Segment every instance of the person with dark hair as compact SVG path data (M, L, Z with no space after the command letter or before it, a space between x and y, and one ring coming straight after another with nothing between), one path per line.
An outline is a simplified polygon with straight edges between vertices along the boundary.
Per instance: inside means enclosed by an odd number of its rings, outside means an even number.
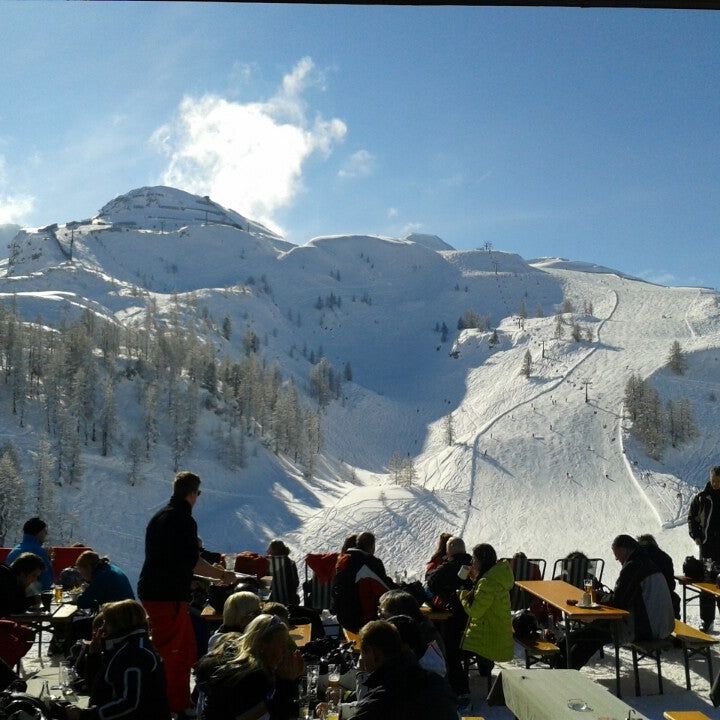
M270 599L290 605L299 605L298 595L299 581L296 563L290 557L290 549L282 540L276 539L269 543L267 554L270 565L270 571L273 577L271 589Z
M230 583L236 580L234 573L215 567L200 557L196 523L191 513L201 493L199 475L183 470L175 476L172 496L168 504L154 515L147 526L145 540L145 558L138 584L138 595L150 618L153 630L153 643L164 661L168 698L171 711L180 715L191 707L190 686L190 673L196 658L196 643L189 608L192 581L194 572Z
M445 558L447 553L447 542L452 537L452 533L442 532L439 537L437 546L430 559L426 564L426 568L425 579L427 580L428 576L440 566Z
M705 488L693 497L690 505L688 517L688 527L690 536L699 548L701 561L720 562L720 466L716 466L711 469L709 480ZM720 597L716 601L710 594L700 593L700 613L703 631L708 631L712 627L715 616L715 604L720 608Z
M13 561L5 564L0 564L0 619L15 614L20 614L26 611L30 605L30 600L26 592L38 579L46 566L43 559L33 553L26 552L15 557Z
M357 632L367 622L377 617L377 611L380 596L389 589L395 588L395 584L387 575L382 561L375 556L375 536L369 532L364 532L357 536L356 547L348 549L346 553L339 556L333 591L333 599L334 611L341 626L353 632Z
M340 555L344 554L351 548L355 548L357 545L357 534L352 534L348 536L344 540L340 551Z
M665 578L671 594L675 618L680 620L681 601L677 592L675 592L676 584L673 561L671 557L659 547L653 535L649 534L638 535L637 540L640 547L643 551L658 568Z
M39 578L38 594L42 591L51 591L54 579L52 564L48 551L43 546L48 534L47 524L40 517L32 517L23 524L23 537L20 543L11 550L5 561L8 566L23 553L32 553L42 559L44 566Z
M32 646L35 634L31 629L7 618L11 615L20 615L28 609L30 601L26 594L29 587L37 581L44 567L44 561L39 557L31 553L23 553L9 565L0 564L0 659L10 668L14 667L26 654ZM6 672L1 673L7 682L14 680Z
M144 608L134 600L128 599L103 605L102 614L102 641L105 647L102 669L97 675L90 697L90 705L86 710L70 705L64 709L67 720L112 720L116 718L124 720L170 720L170 712L166 696L162 661L152 644L148 635L148 620Z
M84 582L88 584L84 591L74 599L74 604L81 608L96 610L105 603L135 598L130 582L124 573L106 557L100 557L95 551L85 551L78 558L75 565Z
M460 602L468 617L468 622L460 645L463 650L473 653L481 658L478 664L484 674L489 675L495 661L511 660L514 654L514 648L510 606L510 592L514 584L514 578L508 562L504 560L498 562L496 551L490 544L479 544L474 547L471 575L476 581L471 590L460 591Z
M637 641L667 639L673 633L675 620L672 601L667 583L659 569L646 554L634 538L624 533L615 538L612 544L613 554L622 567L613 591L600 598L603 604L629 611L629 616L620 626L619 640L621 644ZM562 644L558 664L570 668L581 669L598 649L613 639L608 628L594 624L570 634L570 658L565 657L566 645Z
M443 677L447 676L447 668L444 643L440 634L433 624L423 616L418 601L408 592L398 589L393 589L380 596L378 614L379 619L391 620L398 616L411 618L415 625L420 645L418 656L420 666L430 671L435 672Z
M399 631L388 621L376 620L365 625L360 632L360 665L362 670L368 673L358 701L353 706L355 720L457 720L454 696L446 681L436 674L422 669L413 655L403 651L403 644ZM408 625L409 618L399 624Z
M426 586L429 593L435 596L452 615L445 623L444 634L448 679L454 692L463 699L469 695L469 685L467 673L464 667L461 646L462 637L467 623L467 617L457 594L459 590L472 588L473 584L468 573L473 560L467 552L463 538L451 537L446 542L446 556L438 568L427 576Z

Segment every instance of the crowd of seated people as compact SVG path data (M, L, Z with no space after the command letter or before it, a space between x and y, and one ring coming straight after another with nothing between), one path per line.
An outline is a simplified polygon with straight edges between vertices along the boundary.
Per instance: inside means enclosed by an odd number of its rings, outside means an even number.
M513 570L528 559L518 552L510 562L499 558L493 545L477 543L468 554L463 538L442 533L426 567L423 597L392 581L376 551L375 535L365 532L347 537L337 559L332 609L344 629L358 634L360 653L354 700L346 704L347 715L364 720L379 718L452 719L469 704L468 659L474 660L481 675L490 676L494 663L512 660L514 648L510 594L515 581ZM288 630L293 621L303 620L303 609L294 602L262 601L257 583L228 594L222 610L222 624L209 639L194 667L196 713L201 720L232 717L289 720L297 715L300 679L304 672L304 661ZM162 658L152 645L152 630L144 606L134 600L133 589L121 569L93 551L84 551L74 565L85 584L76 604L93 612L95 633L91 645L97 657L89 709L68 708L67 718L175 718L168 704ZM630 611L630 620L624 628L623 640L668 636L678 609L672 598L675 580L671 559L658 548L653 536L619 536L612 543L613 554L622 567L614 590L601 597L602 602ZM11 670L33 641L27 637L8 651L10 633L3 623L8 616L23 612L42 583L48 560L25 551L0 568L0 685L18 680ZM562 642L557 666L580 668L612 636L591 626L571 633L569 657ZM41 549L48 527L35 517L25 524L23 544ZM283 584L297 597L297 568L283 560ZM431 609L443 611L442 633L420 610L423 599ZM280 540L270 542L268 555L289 559L289 548ZM577 551L565 560L588 559ZM321 702L316 711L321 714L326 710ZM539 619L552 622L546 613Z

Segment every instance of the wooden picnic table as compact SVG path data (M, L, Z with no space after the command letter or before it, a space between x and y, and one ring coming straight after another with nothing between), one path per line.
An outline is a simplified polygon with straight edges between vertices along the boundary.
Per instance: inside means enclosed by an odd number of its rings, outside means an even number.
M665 720L710 720L710 718L701 711L665 711L664 716Z
M620 682L619 638L617 623L629 617L628 611L600 604L591 608L579 607L575 604L568 604L567 600L581 601L583 596L583 590L561 580L525 580L515 582L517 586L561 612L565 621L566 658L570 659L570 633L572 625L601 621L610 621L615 651L616 691L618 699L621 695Z
M704 593L712 596L716 599L720 599L720 587L715 583L695 580L683 575L674 577L683 588L683 598L682 602L683 612L683 621L686 622L686 607L689 602L699 598ZM688 590L695 593L688 598Z

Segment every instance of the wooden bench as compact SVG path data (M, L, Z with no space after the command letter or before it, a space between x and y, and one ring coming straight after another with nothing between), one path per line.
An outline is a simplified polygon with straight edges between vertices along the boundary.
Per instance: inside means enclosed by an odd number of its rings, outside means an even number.
M710 650L712 646L718 643L718 639L703 632L681 621L675 620L675 629L671 637L682 647L685 668L686 686L689 691L691 687L689 663L690 658L695 655L701 655L706 658L708 666L708 677L711 687L714 679L713 674L712 659Z
M674 646L671 638L666 639L642 641L637 641L626 644L626 647L630 649L632 654L633 667L635 686L635 696L641 696L638 661L646 658L652 658L656 660L659 692L662 696L664 692L663 688L661 662L661 653L666 650L670 649Z
M710 720L710 718L702 712L698 711L665 711L664 716L665 720Z
M533 665L542 662L552 666L552 660L558 656L560 652L559 646L549 641L537 638L525 638L515 635L513 640L523 647L525 655L525 664L528 669Z
M675 620L675 628L669 639L650 641L639 641L630 643L626 646L631 650L633 659L633 668L635 680L635 691L636 697L640 695L638 660L648 657L655 659L657 666L659 693L663 694L661 663L661 653L676 646L682 649L685 669L686 687L691 691L691 685L689 664L690 658L696 655L701 655L706 658L708 665L708 677L711 686L713 682L712 658L710 650L712 646L718 643L717 639L679 620Z

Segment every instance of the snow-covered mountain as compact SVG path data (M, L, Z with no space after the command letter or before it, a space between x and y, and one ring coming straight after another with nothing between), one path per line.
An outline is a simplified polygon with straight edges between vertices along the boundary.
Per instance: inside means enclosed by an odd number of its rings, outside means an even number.
M231 472L218 461L215 438L218 410L207 402L198 420L198 438L183 464L204 476L204 492L196 511L206 546L220 550L263 549L271 536L284 536L300 554L337 548L348 533L369 528L378 534L378 552L391 570L420 571L440 531L460 532L469 544L488 540L505 556L519 550L552 560L576 548L610 559L610 540L620 532L652 532L678 563L694 549L683 526L689 498L717 462L720 431L720 312L717 293L706 289L660 287L606 268L558 259L526 261L516 254L491 250L457 251L436 236L412 235L403 240L366 236L321 237L295 247L259 224L206 199L164 186L134 190L106 204L95 218L18 232L0 269L0 295L27 321L58 328L88 313L121 329L147 327L149 310L158 327L179 321L210 347L218 361L244 357L243 337L251 330L259 340L259 354L306 396L315 361L321 356L349 378L323 413L323 446L311 477L304 477L294 457L276 455L257 427L248 438L247 466ZM124 377L117 387L117 449L104 458L91 441L84 448L82 485L57 487L59 506L75 515L75 535L118 560L134 575L142 559L142 534L149 515L167 498L172 469L165 430L170 420L161 413L159 446L141 466L141 483L127 484L128 450L140 419L136 383ZM690 397L700 432L696 439L651 461L628 433L622 402L625 383L632 372L651 378L664 398ZM8 392L1 392L3 435L17 446L31 497L33 458L44 417L30 414L20 428ZM406 486L397 484L387 469L392 454L413 459L415 479ZM688 352L689 371L678 377L664 368L674 339ZM458 320L471 310L482 327L458 330ZM563 337L557 337L556 315L568 300L574 309L564 314ZM533 361L529 378L519 374L527 350ZM570 338L575 324L593 340ZM611 581L617 570L609 563L606 578Z

